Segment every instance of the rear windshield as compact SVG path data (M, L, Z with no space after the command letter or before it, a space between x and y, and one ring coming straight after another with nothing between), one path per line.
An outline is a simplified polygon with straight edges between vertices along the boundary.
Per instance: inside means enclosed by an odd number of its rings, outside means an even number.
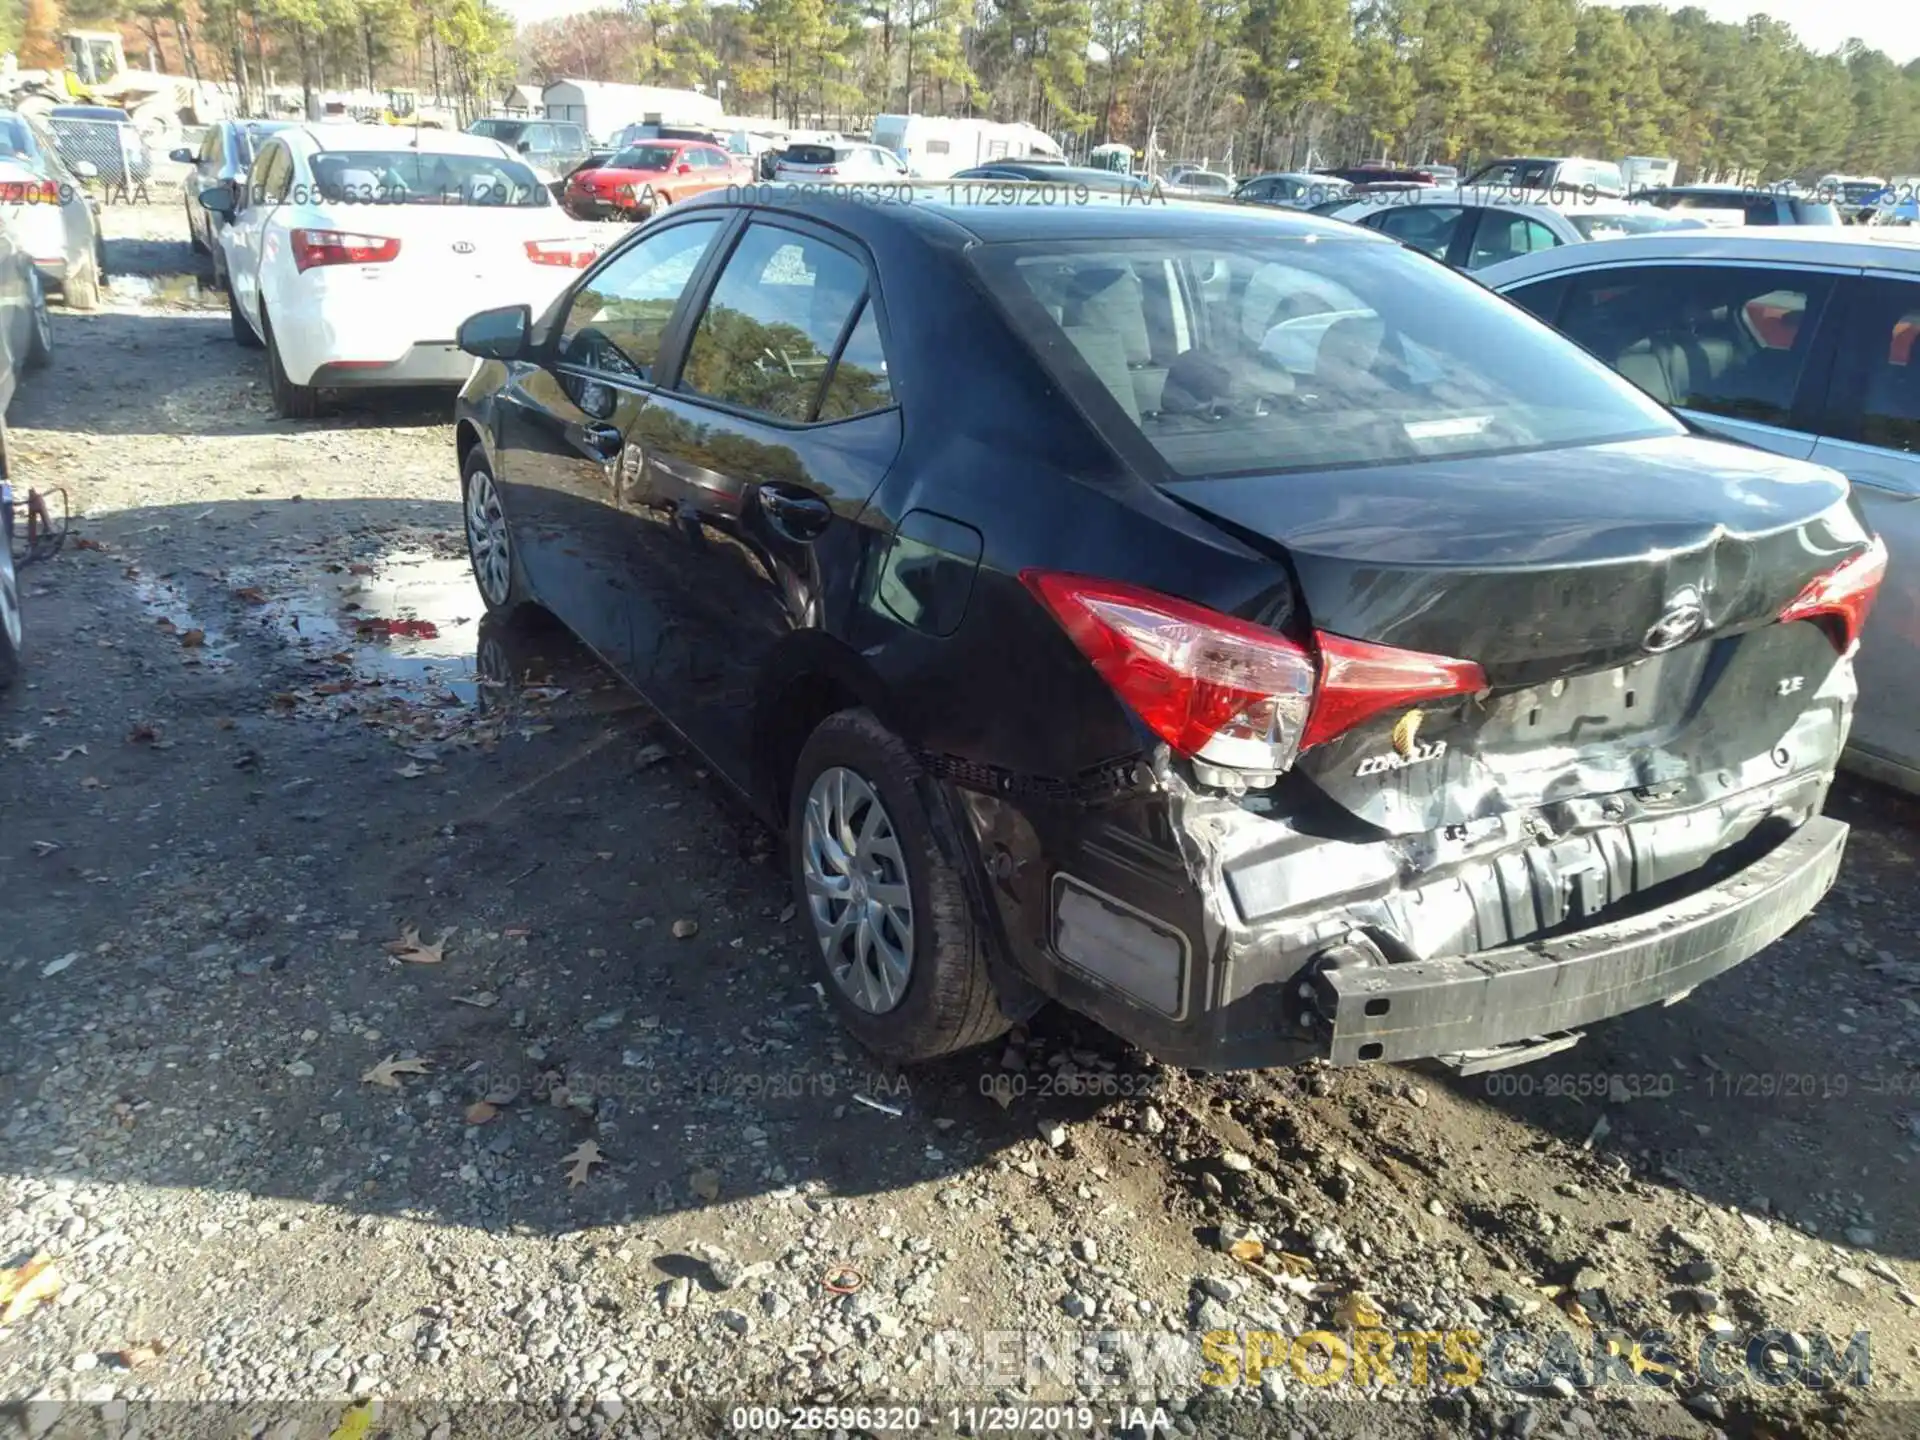
M1684 433L1673 417L1571 342L1466 278L1395 245L1365 239L1251 235L1226 241L1149 240L985 245L970 252L1017 329L1096 423L1142 437L1174 473L1187 478L1495 453Z
M257 152L258 148L273 133L287 127L277 124L249 124L236 130L236 146L241 160L250 164Z
M1637 213L1584 213L1569 210L1564 217L1585 240L1595 240L1678 229L1701 229L1701 222L1654 210L1648 210Z
M843 149L830 146L801 144L788 147L784 154L785 159L794 163L812 165L826 165L847 157L852 153L850 148Z
M327 151L314 155L310 161L315 187L326 201L353 203L469 205L537 208L551 203L551 196L527 165L508 158L412 151Z
M517 141L530 122L505 119L479 119L469 127L469 133L511 144Z
M1830 203L1795 199L1789 202L1796 222L1802 225L1839 225L1845 223L1837 208Z
M606 168L651 171L665 170L673 164L678 152L671 146L642 145L625 149L607 163Z

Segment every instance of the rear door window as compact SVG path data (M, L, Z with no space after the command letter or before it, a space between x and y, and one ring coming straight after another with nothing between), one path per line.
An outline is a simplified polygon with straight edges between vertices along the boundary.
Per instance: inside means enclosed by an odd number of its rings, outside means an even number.
M1479 220L1467 263L1467 269L1475 269L1536 251L1554 248L1559 243L1557 237L1543 224L1529 217L1516 215L1494 208L1480 210Z
M803 422L812 419L836 347L866 288L866 267L849 254L819 238L763 223L748 225L723 268L693 332L678 388L784 421Z
M1920 283L1891 279L1868 279L1851 282L1850 319L1841 335L1826 409L1820 425L1821 434L1920 457Z
M821 421L844 419L886 408L892 404L891 382L873 305L870 298L862 307L860 316L835 362L817 417Z
M1805 369L1815 324L1833 288L1830 276L1757 267L1686 264L1620 267L1584 272L1571 277L1559 327L1661 403L1724 417L1790 428L1794 399Z

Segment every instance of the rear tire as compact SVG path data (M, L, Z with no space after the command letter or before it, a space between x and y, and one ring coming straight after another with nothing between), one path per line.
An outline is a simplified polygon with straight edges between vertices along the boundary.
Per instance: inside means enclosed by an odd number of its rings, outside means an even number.
M97 256L88 254L78 271L70 273L65 281L63 298L68 308L77 311L88 312L98 309L100 302L100 280L101 270Z
M27 349L22 362L25 370L41 370L51 361L53 346L52 325L43 281L37 272L30 272L30 330Z
M283 418L301 420L314 419L318 413L320 392L317 388L292 382L286 372L280 358L270 319L262 309L270 383L276 407Z
M230 323L233 338L238 345L247 349L260 349L262 344L260 338L239 308L237 299L229 285L227 293L229 305Z
M863 708L834 713L816 728L801 751L789 797L787 841L795 898L828 993L842 1022L871 1052L896 1064L926 1061L984 1044L1010 1028L989 971L987 931L977 921L961 871L941 852L926 805L931 783L907 744ZM904 953L909 962L904 976L888 969L888 956ZM909 907L902 927L897 898L904 884Z

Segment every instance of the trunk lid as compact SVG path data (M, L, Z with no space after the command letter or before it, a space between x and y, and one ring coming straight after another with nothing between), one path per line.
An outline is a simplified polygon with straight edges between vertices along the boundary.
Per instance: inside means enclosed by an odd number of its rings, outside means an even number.
M1839 656L1819 625L1773 623L1809 583L1865 547L1869 537L1846 502L1846 482L1833 471L1723 442L1684 436L1495 457L1167 483L1167 494L1290 564L1313 627L1331 635L1477 662L1487 675L1487 693L1434 704L1388 711L1302 753L1295 768L1368 822L1398 831L1422 830L1562 798L1667 784L1704 771L1728 772L1775 751L1814 699Z

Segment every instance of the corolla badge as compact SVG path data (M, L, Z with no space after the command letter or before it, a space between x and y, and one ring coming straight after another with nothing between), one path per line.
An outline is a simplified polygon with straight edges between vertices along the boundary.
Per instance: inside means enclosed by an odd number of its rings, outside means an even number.
M1698 592L1690 586L1678 592L1670 599L1666 610L1644 635L1641 646L1649 653L1662 653L1674 649L1692 639L1705 627L1705 611Z

